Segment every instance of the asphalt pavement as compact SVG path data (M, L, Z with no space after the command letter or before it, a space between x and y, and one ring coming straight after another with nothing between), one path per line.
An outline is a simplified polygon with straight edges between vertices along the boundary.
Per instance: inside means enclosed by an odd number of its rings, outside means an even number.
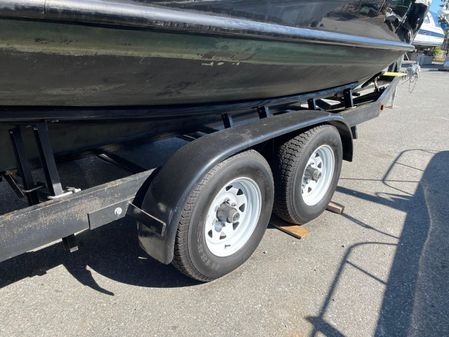
M264 336L307 337L371 336L412 337L449 336L449 73L425 68L416 86L404 83L399 87L394 109L386 109L381 117L360 126L353 163L344 163L342 175L334 200L346 206L344 216L327 212L305 227L312 232L301 241L270 227L259 248L246 264L228 276L208 284L199 284L179 274L173 267L162 265L147 257L138 247L133 222L123 221L80 235L80 251L71 255L65 253L59 242L0 264L0 336ZM21 205L13 201L4 183L0 183L0 201L3 207L13 209ZM105 169L89 163L92 172Z

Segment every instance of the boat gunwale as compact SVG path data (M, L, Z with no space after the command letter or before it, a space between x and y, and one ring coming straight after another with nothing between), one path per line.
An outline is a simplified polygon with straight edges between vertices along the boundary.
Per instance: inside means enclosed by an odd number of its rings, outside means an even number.
M221 16L191 11L165 8L152 5L142 5L134 3L120 3L115 1L81 0L2 0L0 4L0 18L32 19L59 23L95 25L123 28L144 29L151 29L166 32L197 34L235 36L241 38L246 38L292 42L300 42L335 45L363 48L402 51L412 51L416 48L413 45L397 41L319 30L268 23L239 18Z

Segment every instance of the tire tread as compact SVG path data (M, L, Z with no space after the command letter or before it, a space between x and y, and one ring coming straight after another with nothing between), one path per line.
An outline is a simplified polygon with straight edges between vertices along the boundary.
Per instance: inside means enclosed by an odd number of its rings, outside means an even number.
M277 151L274 169L276 173L275 186L276 196L274 206L274 211L277 216L288 223L297 223L298 221L292 217L291 202L289 197L291 194L291 189L296 187L290 182L294 178L299 160L302 160L306 145L314 136L326 128L333 128L329 125L319 125L304 132L294 137L280 145Z

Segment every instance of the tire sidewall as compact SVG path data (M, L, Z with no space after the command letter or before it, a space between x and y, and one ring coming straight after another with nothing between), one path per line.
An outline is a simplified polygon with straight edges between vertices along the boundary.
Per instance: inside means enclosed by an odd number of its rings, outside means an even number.
M230 160L225 167L217 171L213 175L204 186L201 191L191 216L188 233L189 253L192 262L196 269L202 274L210 278L217 278L226 274L235 269L250 257L259 244L264 234L270 219L271 215L274 197L274 186L272 175L268 163L261 162L261 159L265 160L261 155L259 159L254 156L241 157L240 160ZM205 220L210 206L213 200L220 190L228 183L235 179L241 177L246 177L255 181L260 189L262 198L261 203L262 206L259 220L251 236L244 246L237 252L227 257L219 257L213 254L207 247L205 232Z

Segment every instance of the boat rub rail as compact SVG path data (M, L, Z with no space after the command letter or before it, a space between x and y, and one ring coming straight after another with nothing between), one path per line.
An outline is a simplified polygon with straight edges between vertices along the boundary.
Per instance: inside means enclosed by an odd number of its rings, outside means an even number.
M27 0L23 1L11 0L5 0L0 3L0 17L45 20L79 24L100 25L111 25L131 28L154 29L164 31L177 31L185 33L193 33L213 35L225 35L291 42L297 41L302 42L349 46L377 49L384 49L400 51L413 51L414 47L407 43L340 33L315 30L261 22L245 19L227 17L184 10L170 9L153 6L109 1L81 0Z

